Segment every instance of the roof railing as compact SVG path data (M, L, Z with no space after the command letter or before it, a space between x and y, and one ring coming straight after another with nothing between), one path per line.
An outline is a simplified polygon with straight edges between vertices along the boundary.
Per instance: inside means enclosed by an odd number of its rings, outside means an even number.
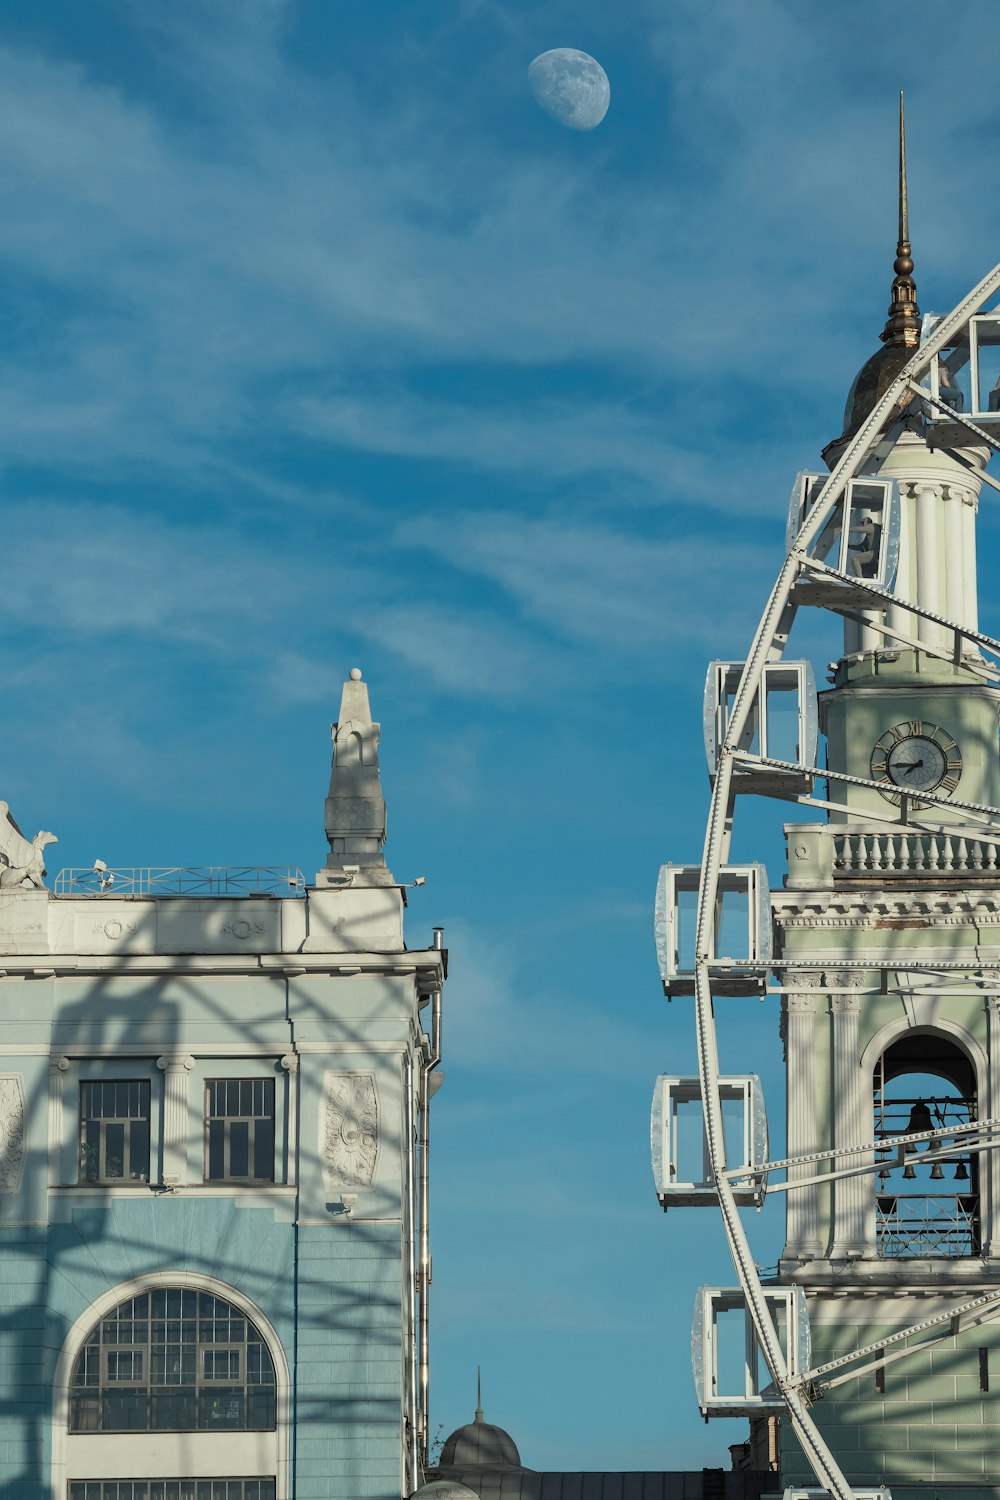
M306 887L304 876L299 868L282 866L122 867L111 867L97 860L91 868L63 868L54 879L54 891L57 896L114 897L142 896L189 897L304 896Z

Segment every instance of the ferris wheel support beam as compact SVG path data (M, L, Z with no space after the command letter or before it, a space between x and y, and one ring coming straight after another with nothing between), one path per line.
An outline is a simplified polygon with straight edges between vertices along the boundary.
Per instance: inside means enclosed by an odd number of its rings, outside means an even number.
M840 614L854 617L851 606L839 607L833 590L840 588L842 580L848 583L852 589L867 595L884 606L898 607L908 613L936 624L960 637L971 641L994 654L1000 655L1000 641L950 619L904 598L895 596L892 592L869 580L847 577L817 559L801 556L802 567L817 578L828 577L831 581L830 603L824 602L820 607L831 609ZM919 649L929 655L951 661L951 655L921 643ZM873 623L865 619L865 624Z
M765 664L783 650L795 611L790 592L801 567L803 553L813 543L852 476L870 454L910 386L981 305L1000 288L1000 264L936 327L926 344L919 347L848 444L801 529L779 573L754 636L735 697L732 714L718 760L707 823L696 916L695 1011L698 1061L710 1171L718 1192L720 1210L733 1261L764 1359L788 1409L792 1428L819 1483L838 1500L854 1500L853 1491L810 1415L801 1387L789 1378L786 1362L726 1171L726 1158L719 1079L718 1053L709 970L710 942L721 867L729 848L734 810L734 755L748 722Z

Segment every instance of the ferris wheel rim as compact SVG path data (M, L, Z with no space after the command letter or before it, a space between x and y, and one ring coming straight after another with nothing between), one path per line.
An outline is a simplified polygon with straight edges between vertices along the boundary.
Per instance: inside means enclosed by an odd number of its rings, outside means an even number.
M784 647L780 626L785 619L784 638L789 632L796 608L789 596L805 555L848 486L872 454L904 398L935 358L967 325L971 317L1000 290L1000 262L934 328L926 342L922 342L847 443L787 552L754 634L733 701L733 707L719 751L711 795L699 881L695 926L695 1021L699 1075L708 1158L732 1260L761 1349L797 1437L818 1481L840 1500L854 1500L854 1493L807 1408L801 1388L791 1381L775 1323L769 1309L760 1272L754 1260L726 1166L716 1028L713 1010L707 941L738 799L732 790L733 759L768 662L781 659Z

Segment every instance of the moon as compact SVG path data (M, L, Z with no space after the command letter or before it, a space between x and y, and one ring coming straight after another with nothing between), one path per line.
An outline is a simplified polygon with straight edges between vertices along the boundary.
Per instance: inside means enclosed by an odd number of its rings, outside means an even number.
M608 110L611 94L609 80L601 65L589 54L570 48L556 48L537 56L531 63L528 70L529 82L537 102L551 117L568 128L580 131L590 131L602 122Z

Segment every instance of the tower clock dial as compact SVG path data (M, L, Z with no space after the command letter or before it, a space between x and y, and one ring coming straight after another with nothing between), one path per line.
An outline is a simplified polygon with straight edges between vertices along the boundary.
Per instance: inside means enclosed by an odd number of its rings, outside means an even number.
M918 794L937 791L947 796L957 788L963 765L961 752L953 736L940 726L919 721L907 721L892 726L878 739L872 752L870 765L872 779L879 783L879 791L890 802L899 805L902 794L915 795L914 806L919 806Z

